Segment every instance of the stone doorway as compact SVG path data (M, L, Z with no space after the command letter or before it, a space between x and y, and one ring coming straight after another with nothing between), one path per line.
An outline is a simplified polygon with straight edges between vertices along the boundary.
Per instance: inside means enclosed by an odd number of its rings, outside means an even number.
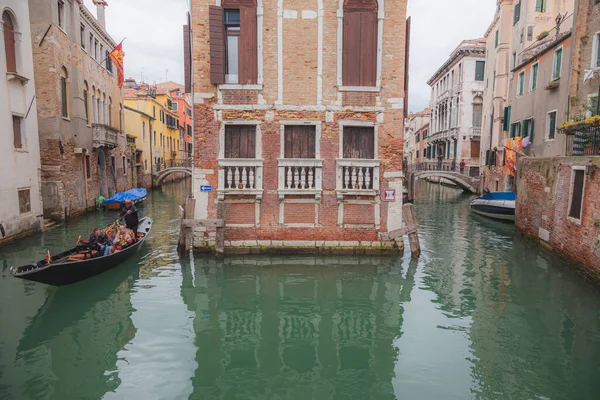
M109 197L107 181L106 166L106 161L103 149L97 149L98 157L98 180L99 194L107 198Z

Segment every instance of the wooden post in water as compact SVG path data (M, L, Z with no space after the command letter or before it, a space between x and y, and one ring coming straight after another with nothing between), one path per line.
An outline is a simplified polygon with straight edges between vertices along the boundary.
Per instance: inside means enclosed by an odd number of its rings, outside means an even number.
M226 206L225 202L219 201L217 207L217 220L222 220L221 226L218 226L216 230L216 235L215 250L217 255L224 255L225 228Z
M184 205L183 210L181 214L180 233L178 246L178 250L181 251L189 252L193 245L193 227L184 224L184 220L193 219L194 215L196 200L190 197L186 199Z
M419 257L421 252L419 239L418 237L416 219L414 209L414 204L408 203L403 206L403 214L406 226L406 230L408 235L411 253L414 257Z
M415 173L410 170L409 169L407 180L408 202L413 202L414 200L414 181L415 179L414 174Z

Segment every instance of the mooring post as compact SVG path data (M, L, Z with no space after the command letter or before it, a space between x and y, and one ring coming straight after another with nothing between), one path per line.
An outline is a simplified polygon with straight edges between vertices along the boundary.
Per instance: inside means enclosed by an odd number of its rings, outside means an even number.
M196 201L194 198L190 197L186 201L184 211L186 218L193 219L194 217ZM187 253L192 249L193 245L193 227L185 228L185 239L184 248Z
M226 205L224 201L219 201L217 207L217 220L221 220L223 222L221 226L217 227L216 234L215 250L217 255L224 255L225 227Z
M403 213L406 226L406 230L408 235L411 253L414 257L419 257L421 252L417 229L416 219L414 209L414 204L408 203L403 206Z

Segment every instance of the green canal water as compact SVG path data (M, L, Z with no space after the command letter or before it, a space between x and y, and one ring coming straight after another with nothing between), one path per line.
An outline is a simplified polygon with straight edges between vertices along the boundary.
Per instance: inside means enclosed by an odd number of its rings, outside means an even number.
M12 279L8 266L24 264L74 244L78 236L115 219L115 214L94 213L0 250L0 399L528 399L598 399L600 395L600 290L566 268L565 264L517 235L513 226L469 215L469 197L453 189L423 184L418 189L417 210L423 254L417 262L408 255L395 258L357 257L257 257L181 260L176 253L178 206L187 189L185 181L152 193L141 210L155 219L154 230L140 253L119 268L80 284L58 288Z

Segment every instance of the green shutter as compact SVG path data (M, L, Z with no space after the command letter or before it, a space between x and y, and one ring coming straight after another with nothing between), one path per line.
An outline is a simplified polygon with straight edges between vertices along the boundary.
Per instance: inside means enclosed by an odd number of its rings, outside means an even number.
M536 0L536 12L545 12L546 10L546 0Z
M530 132L529 137L530 135L530 141L533 141L534 131L534 120L533 117L530 121Z
M505 131L509 131L510 127L511 108L510 106L506 106L504 110L504 117L503 130Z
M554 72L553 79L557 79L560 78L561 74L562 66L562 52L563 52L562 48L558 49L555 53L555 59Z
M532 82L531 86L532 90L536 88L537 86L537 82L538 74L539 64L535 64L532 68L532 75L531 80L532 78Z
M523 123L523 127L522 125L523 131L521 135L524 138L528 136L529 120L524 120Z
M520 18L521 2L520 2L516 4L514 10L514 18L513 25L515 25L519 22Z
M495 34L495 47L497 48L499 44L499 30L497 30Z
M485 69L485 61L476 61L476 67L475 80L478 81L484 81Z

